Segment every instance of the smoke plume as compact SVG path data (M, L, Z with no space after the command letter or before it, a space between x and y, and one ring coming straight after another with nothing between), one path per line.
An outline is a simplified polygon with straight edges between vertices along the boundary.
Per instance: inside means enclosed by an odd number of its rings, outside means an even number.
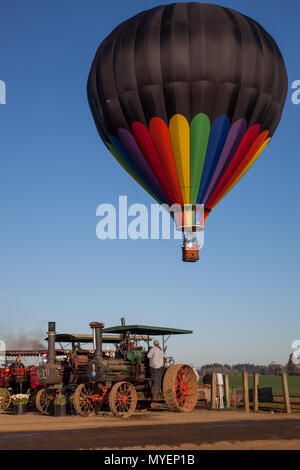
M9 331L4 332L0 330L0 339L4 341L6 345L7 350L17 349L21 350L26 349L47 349L47 344L43 341L46 335L42 330L38 331L29 332L25 334L19 334L8 332Z

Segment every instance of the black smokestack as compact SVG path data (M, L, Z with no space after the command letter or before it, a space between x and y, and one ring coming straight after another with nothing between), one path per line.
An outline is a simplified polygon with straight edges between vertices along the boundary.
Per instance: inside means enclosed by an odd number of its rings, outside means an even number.
M121 319L121 325L124 326L125 326L125 319L123 316Z
M102 323L97 322L93 322L89 324L91 325L90 326L93 330L94 344L95 354L95 358L102 359L102 329L104 328L104 324Z
M55 335L56 337L55 326L56 326L55 322L48 322L48 356L47 360L49 364L51 363L55 363L56 356L55 345Z

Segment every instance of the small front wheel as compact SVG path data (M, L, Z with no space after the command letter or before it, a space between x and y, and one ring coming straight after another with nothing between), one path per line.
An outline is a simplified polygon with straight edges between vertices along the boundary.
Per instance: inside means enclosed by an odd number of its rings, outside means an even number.
M94 385L81 383L83 384L79 384L75 390L73 397L73 405L76 413L81 416L86 417L91 416L96 414L96 408L95 410L96 403L96 399L98 396L98 392L96 393Z
M136 408L137 404L137 394L135 388L131 383L123 381L124 382L118 382L114 384L111 390L109 397L109 407L112 412L116 417L125 418L130 417L134 412Z
M51 389L43 388L38 391L36 395L36 407L39 412L44 415L47 415L54 414L54 400L56 396L56 391L55 389Z
M2 413L6 411L9 407L11 403L11 396L9 390L6 388L0 388L0 413Z

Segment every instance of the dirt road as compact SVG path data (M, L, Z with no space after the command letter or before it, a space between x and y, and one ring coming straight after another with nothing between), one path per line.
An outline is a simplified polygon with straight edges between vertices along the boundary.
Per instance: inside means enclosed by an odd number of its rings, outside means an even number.
M222 449L300 449L300 414L291 415L264 413L255 414L236 411L209 411L196 409L190 414L176 414L165 411L151 411L137 414L127 420L119 420L108 413L96 417L86 418L71 416L64 418L59 418L44 416L34 413L28 413L24 416L0 415L0 449L137 449L171 449L175 450Z

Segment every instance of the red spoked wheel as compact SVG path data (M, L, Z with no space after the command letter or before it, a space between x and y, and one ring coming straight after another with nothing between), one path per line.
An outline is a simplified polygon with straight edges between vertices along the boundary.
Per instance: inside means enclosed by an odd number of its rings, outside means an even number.
M163 392L165 403L171 411L186 412L191 412L194 408L197 402L198 396L198 383L197 378L192 367L185 364L174 364L168 368L164 376L163 385Z
M112 387L109 398L109 405L110 409L116 417L126 418L132 415L136 409L137 403L137 395L136 391L134 387L131 383L123 381L125 382L118 382Z
M99 402L99 391L94 384L79 384L75 390L73 397L73 405L76 413L84 417L92 416L96 414L97 403Z

